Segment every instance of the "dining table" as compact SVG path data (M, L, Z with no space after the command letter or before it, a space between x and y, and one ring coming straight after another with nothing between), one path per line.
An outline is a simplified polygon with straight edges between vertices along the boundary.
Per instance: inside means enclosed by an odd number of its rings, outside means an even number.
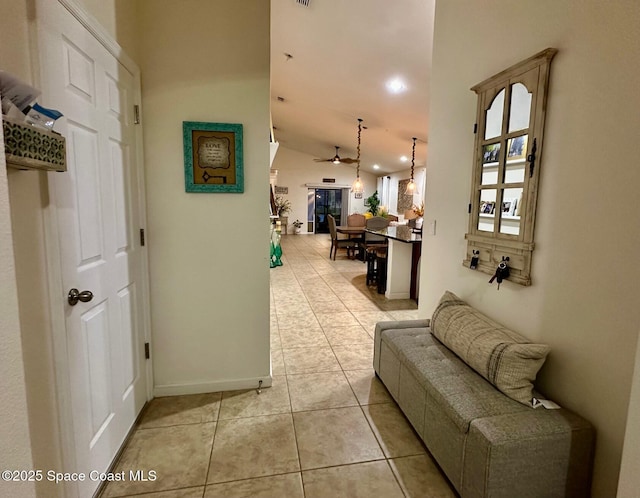
M341 225L336 227L336 231L339 233L362 236L364 234L366 227L364 226L355 226Z
M365 226L358 226L340 225L336 227L336 232L344 234L349 235L349 238L357 241L361 241L363 239L366 228ZM353 253L352 257L357 259L364 260L364 255L361 247L358 244L358 251Z

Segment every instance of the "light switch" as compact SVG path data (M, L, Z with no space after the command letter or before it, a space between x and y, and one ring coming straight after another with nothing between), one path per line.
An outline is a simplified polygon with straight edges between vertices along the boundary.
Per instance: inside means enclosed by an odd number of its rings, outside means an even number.
M436 220L431 220L429 224L429 234L431 235L435 235L436 233Z

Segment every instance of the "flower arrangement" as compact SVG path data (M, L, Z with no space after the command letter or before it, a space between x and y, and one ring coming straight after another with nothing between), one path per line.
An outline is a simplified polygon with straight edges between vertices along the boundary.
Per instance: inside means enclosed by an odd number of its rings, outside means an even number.
M296 219L292 224L296 229L300 229L303 225L303 222L300 221Z
M291 211L291 202L287 199L283 198L281 195L277 195L274 200L278 216L284 216Z
M419 217L423 217L424 215L424 202L421 202L420 206L417 206L415 203L412 207L413 212Z

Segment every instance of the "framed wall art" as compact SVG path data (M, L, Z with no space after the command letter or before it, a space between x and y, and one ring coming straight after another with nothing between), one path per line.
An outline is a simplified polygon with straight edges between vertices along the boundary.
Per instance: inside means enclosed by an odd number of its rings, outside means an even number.
M184 164L185 170L185 192L206 193L216 192L239 193L244 192L243 159L243 131L242 124L211 123L184 121L183 127Z
M411 179L405 179L398 182L397 212L398 214L404 214L407 210L411 209L414 203L413 195L405 193L407 186Z

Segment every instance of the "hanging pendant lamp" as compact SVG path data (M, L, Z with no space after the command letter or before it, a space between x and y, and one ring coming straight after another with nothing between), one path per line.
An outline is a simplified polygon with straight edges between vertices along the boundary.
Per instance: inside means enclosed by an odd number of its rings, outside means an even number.
M411 177L409 182L407 185L405 192L406 195L414 195L419 194L417 187L417 185L414 180L415 153L416 146L416 142L417 138L413 137L412 161L411 168Z
M354 193L364 193L364 188L363 183L360 178L359 172L360 168L360 147L361 143L362 119L358 117L358 129L357 142L356 177L351 190Z

